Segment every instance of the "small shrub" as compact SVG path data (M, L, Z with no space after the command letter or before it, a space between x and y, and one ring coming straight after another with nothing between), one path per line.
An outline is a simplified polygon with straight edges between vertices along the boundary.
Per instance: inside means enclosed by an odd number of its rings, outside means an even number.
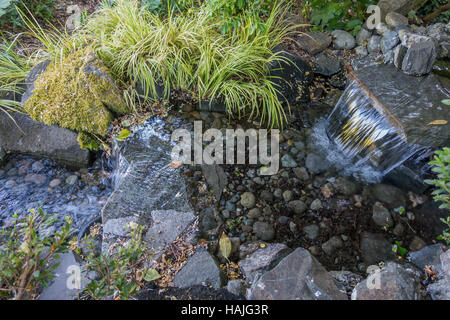
M17 8L23 11L28 11L36 17L43 20L51 20L53 17L53 11L55 7L55 0L0 0L0 26L9 25L14 28L22 28L26 27L21 18Z
M39 292L39 290L42 286L46 287L53 278L52 271L58 267L59 263L54 261L59 260L59 254L67 252L68 240L71 234L71 227L72 221L68 218L63 226L58 230L51 234L46 234L44 231L55 223L56 219L47 215L40 209L36 210L30 210L30 214L25 217L14 216L15 220L11 228L4 228L0 230L0 299L35 299Z
M444 148L435 152L434 160L430 161L429 164L433 166L432 171L437 174L437 178L433 179L425 180L425 182L431 185L435 186L436 189L431 193L434 195L434 201L441 203L439 208L444 209L450 210L450 148ZM440 219L448 227L442 232L444 233L437 238L440 240L446 241L447 244L450 244L450 216L445 219Z
M365 20L367 8L370 5L374 5L379 1L371 0L346 0L342 1L330 0L305 0L305 5L303 9L303 14L310 17L311 23L316 25L316 29L325 29L328 31L332 31L338 29L350 31L354 36L361 29Z
M130 239L126 241L118 242L111 249L111 254L103 253L97 256L95 245L95 239L99 234L99 228L91 228L91 233L83 238L82 241L87 249L82 251L78 246L73 248L86 262L82 269L88 274L95 274L86 288L86 292L91 299L99 300L110 298L119 299L123 300L128 299L133 295L143 286L145 281L152 281L160 277L157 271L153 269L145 268L144 264L153 256L153 252L148 249L142 238L143 227L139 226L134 223L130 223Z
M445 147L441 150L435 152L434 160L430 161L429 164L433 166L432 171L437 174L437 178L425 180L426 183L435 186L436 189L432 193L434 196L434 201L441 202L440 209L450 209L450 148Z

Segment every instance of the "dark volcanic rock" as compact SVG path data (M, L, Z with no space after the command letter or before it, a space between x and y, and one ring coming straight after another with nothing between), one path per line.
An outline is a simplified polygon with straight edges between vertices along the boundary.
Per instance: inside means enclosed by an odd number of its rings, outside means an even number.
M367 265L371 265L379 263L381 261L386 261L395 259L395 255L392 250L392 246L390 242L386 240L382 234L375 234L367 232L362 232L360 242L360 247L363 260Z
M19 113L13 113L10 115L14 118L14 122L5 112L0 112L0 148L14 153L18 153L41 157L46 157L60 163L79 168L88 166L90 157L89 151L80 149L77 139L77 134L73 131L56 126L49 126L43 123L33 121L29 116Z

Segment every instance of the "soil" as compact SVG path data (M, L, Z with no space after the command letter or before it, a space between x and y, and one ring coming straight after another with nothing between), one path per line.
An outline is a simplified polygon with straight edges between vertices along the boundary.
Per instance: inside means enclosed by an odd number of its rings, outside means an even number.
M178 288L172 287L162 288L158 287L151 283L145 286L136 297L139 300L244 300L244 297L234 295L225 289L215 289L211 287L201 286L195 286L187 288Z

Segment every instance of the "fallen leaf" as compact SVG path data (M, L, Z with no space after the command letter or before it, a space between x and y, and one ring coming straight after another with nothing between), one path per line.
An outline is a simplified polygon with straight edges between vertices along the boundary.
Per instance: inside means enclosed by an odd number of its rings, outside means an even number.
M223 232L221 237L219 241L219 248L221 253L227 260L229 256L230 256L232 247L231 241L228 236Z
M183 163L181 161L175 160L176 161L171 161L173 162L169 163L169 167L175 169L176 169L182 166Z
M444 125L448 123L448 121L444 120L435 120L427 124L428 126L433 125Z

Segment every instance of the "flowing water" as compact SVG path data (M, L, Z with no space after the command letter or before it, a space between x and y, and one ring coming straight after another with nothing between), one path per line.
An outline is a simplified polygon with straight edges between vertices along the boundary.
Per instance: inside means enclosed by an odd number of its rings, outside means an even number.
M449 92L434 75L420 78L409 77L389 66L372 66L359 71L349 83L326 123L318 124L315 129L315 138L319 145L333 151L329 151L328 160L341 167L344 162L343 170L349 174L365 176L364 180L373 181L379 179L412 157L421 160L429 155L433 148L448 145L449 139L449 108L442 103L442 99L448 99ZM328 137L334 142L335 146L329 145L325 138L324 127ZM336 159L338 153L343 155L342 159Z
M52 161L44 159L36 159L24 156L13 156L0 171L0 217L1 225L7 225L13 222L11 217L15 212L19 215L26 215L30 209L42 208L47 214L55 215L61 224L66 216L73 219L73 229L79 229L90 220L99 214L112 190L110 175L109 171L105 170L100 162L96 162L92 168L73 171L56 164ZM58 227L57 223L54 228Z

